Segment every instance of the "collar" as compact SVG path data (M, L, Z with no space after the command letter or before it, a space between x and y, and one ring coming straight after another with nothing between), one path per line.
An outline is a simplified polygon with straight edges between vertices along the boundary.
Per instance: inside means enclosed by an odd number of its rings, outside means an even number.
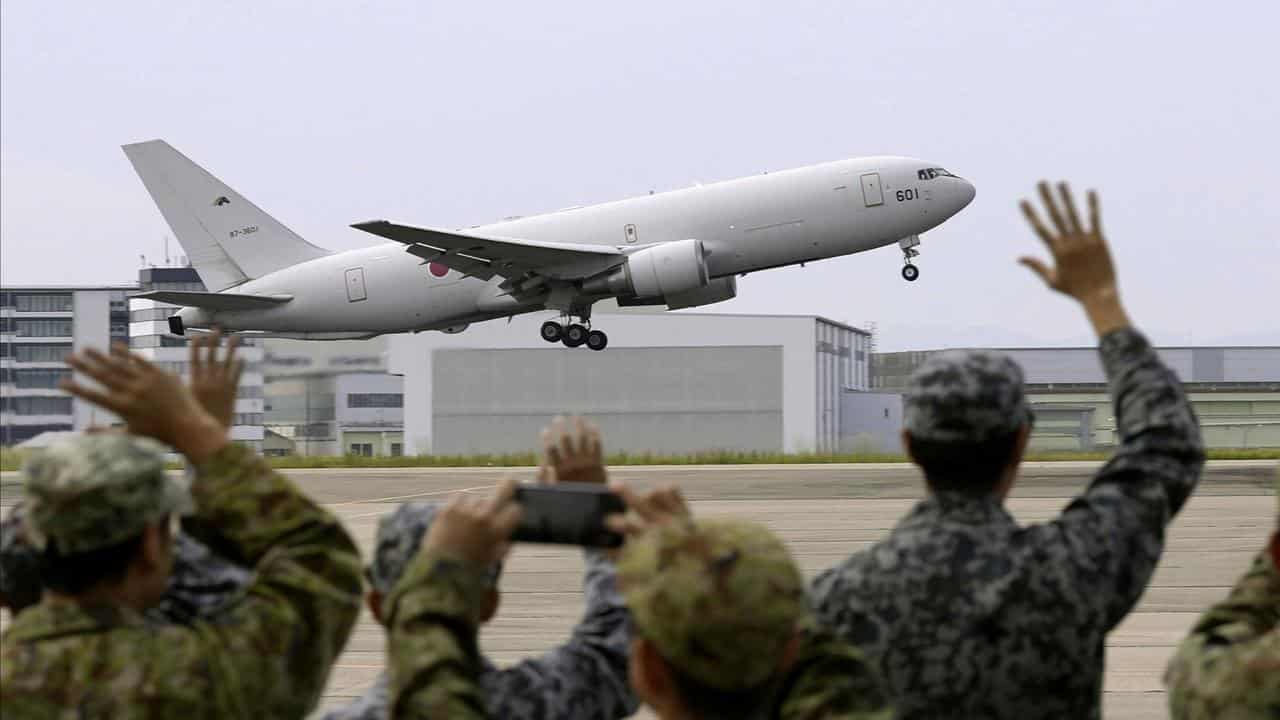
M18 614L6 633L6 640L17 642L33 642L55 637L102 632L118 627L145 626L146 622L141 614L127 607L107 604L84 606L70 602L51 602L46 599Z
M928 497L917 504L904 520L903 524L942 521L978 525L1001 525L1016 526L1016 522L997 497L990 493L978 495L955 491L940 491L931 493Z

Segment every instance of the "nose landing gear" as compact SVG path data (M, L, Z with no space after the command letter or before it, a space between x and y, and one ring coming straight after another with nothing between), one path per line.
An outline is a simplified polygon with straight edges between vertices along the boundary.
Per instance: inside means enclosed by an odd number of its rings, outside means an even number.
M909 282L914 282L919 276L919 269L910 261L919 255L919 251L915 249L920 243L919 235L912 235L902 239L898 243L903 252L904 258L904 266L901 272L902 277Z
M566 325L550 320L543 323L540 329L540 336L546 341L552 343L561 343L565 346L571 348L579 347L585 344L588 348L594 351L602 351L608 346L608 336L602 331L589 329L589 327L579 323L573 323Z

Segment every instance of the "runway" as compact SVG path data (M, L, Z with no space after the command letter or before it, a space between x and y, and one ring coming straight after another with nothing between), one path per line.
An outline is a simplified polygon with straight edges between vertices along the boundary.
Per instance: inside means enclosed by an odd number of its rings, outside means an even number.
M1161 674L1173 648L1205 606L1223 597L1266 540L1275 521L1276 506L1270 495L1275 461L1211 461L1200 487L1172 526L1165 555L1141 604L1108 639L1104 716L1141 720L1167 717ZM923 493L915 468L903 465L784 465L772 466L616 467L611 476L642 486L671 482L680 484L698 515L738 515L766 522L787 541L806 574L811 575L880 538ZM566 637L581 611L581 558L576 550L542 546L517 546L509 559L501 583L503 602L497 618L482 630L481 647L492 660L501 665L550 648ZM288 472L305 490L340 514L364 549L369 549L377 518L404 500L444 499L458 491L485 493L504 473L528 478L530 469L470 468L456 469L326 470ZM1018 521L1029 523L1049 519L1086 485L1099 463L1072 462L1027 464L1008 504ZM383 632L366 612L332 674L323 707L344 703L369 685L382 666ZM4 506L15 500L14 476L5 472Z

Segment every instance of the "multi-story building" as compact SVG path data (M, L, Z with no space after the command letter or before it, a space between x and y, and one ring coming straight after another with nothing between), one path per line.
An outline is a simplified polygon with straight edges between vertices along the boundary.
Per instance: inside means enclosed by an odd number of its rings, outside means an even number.
M128 341L127 296L136 286L9 286L0 288L0 446L16 445L49 431L81 430L91 426L112 423L117 418L89 403L73 398L59 389L59 383L72 373L65 363L66 355L87 347L106 348L112 341Z
M270 454L396 456L404 454L403 428L404 412L403 378L387 373L386 338L377 338L367 341L332 341L322 342L275 339L264 340L266 452Z
M170 333L167 318L178 311L175 307L147 299L132 298L130 302L128 318L128 338L134 351L178 374L186 374L188 362L188 339ZM261 369L263 351L258 340L248 339L243 342L239 353L246 363L237 398L231 434L233 440L248 445L261 452L263 448L263 389L264 381ZM205 290L195 269L188 267L156 267L141 269L139 276L139 289L144 291L159 290Z

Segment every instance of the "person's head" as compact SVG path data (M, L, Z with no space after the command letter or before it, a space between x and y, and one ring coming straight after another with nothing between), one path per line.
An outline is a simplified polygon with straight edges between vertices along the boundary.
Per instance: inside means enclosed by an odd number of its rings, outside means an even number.
M1009 491L1024 453L1033 422L1033 416L1024 392L1024 378L1021 368L1007 355L986 351L948 351L931 356L912 376L905 396L903 441L909 455L922 470L933 491L958 491L978 495L994 494L1002 499Z
M23 468L26 540L37 553L41 586L52 593L77 599L104 599L143 610L159 601L167 586L173 561L170 517L189 510L192 501L185 485L165 473L163 445L122 433L84 435L59 443L30 458Z
M408 502L402 504L394 511L379 519L371 562L366 568L365 574L370 586L366 599L370 611L379 622L385 624L383 613L383 602L404 573L417 553L428 529L443 505L429 502ZM495 564L486 575L486 599L477 616L480 623L488 622L496 613L500 599L497 585L501 570L501 564Z
M630 656L630 680L638 695L663 718L750 718L768 710L782 678L797 654L800 638L799 624L806 609L802 575L783 542L764 526L737 518L681 519L650 529L625 544L618 562L619 587L633 616L633 637Z

